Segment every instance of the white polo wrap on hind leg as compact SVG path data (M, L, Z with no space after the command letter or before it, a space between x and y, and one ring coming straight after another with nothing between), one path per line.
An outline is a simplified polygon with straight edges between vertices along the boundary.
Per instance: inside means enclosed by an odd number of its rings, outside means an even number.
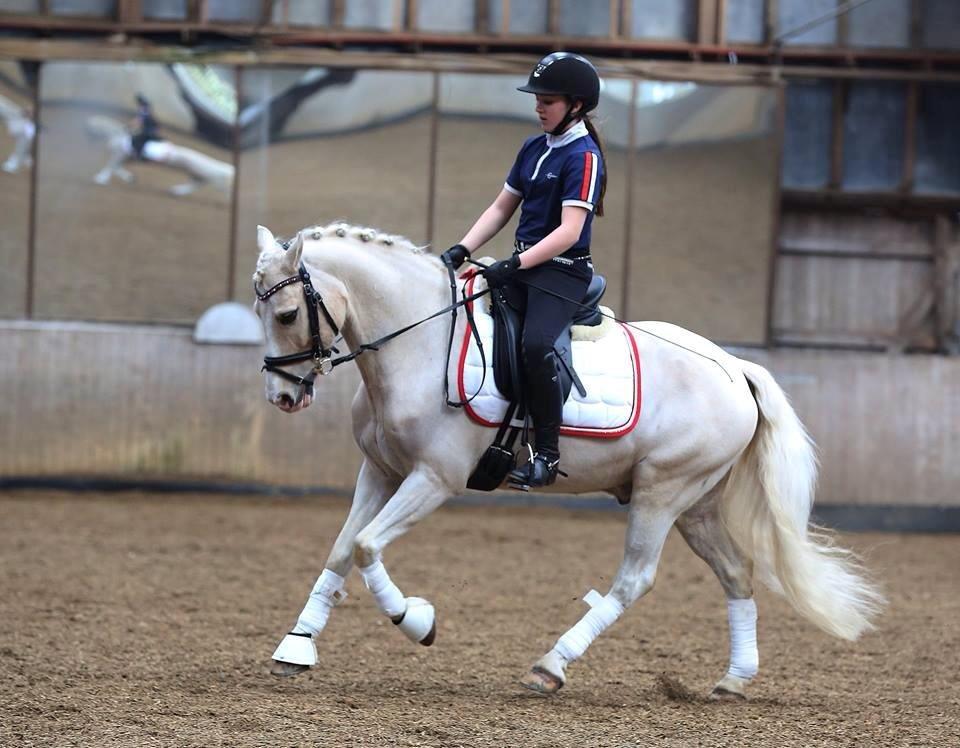
M758 673L759 658L757 644L756 626L757 622L757 609L754 599L727 599L730 640L730 665L727 674L749 680Z
M571 662L583 655L592 642L605 630L617 620L624 611L623 605L610 594L602 596L595 590L591 590L582 598L591 608L589 612L557 641L554 649L566 662Z
M348 594L343 590L345 579L329 569L324 569L315 584L293 630L295 634L307 633L312 636L318 634L326 625L331 609L344 600Z
M385 569L382 561L378 560L369 566L359 568L360 573L367 588L372 594L379 609L390 618L394 618L404 613L407 607L404 596L397 586L393 583Z

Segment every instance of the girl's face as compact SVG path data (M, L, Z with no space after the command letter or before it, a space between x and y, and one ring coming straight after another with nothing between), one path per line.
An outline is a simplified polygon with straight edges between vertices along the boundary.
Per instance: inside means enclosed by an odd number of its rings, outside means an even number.
M553 95L537 94L535 110L543 132L552 132L560 123L566 114L569 105L566 97L559 95ZM578 110L582 105L578 101L574 106L574 110Z

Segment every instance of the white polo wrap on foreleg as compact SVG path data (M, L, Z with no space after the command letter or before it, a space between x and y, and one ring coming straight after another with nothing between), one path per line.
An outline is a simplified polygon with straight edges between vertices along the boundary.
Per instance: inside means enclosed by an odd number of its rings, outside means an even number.
M623 605L610 594L602 597L596 590L591 590L582 598L591 608L589 612L557 641L554 649L566 662L571 662L582 656L591 643L605 630L617 620L624 610Z
M318 578L292 632L296 634L308 633L312 636L318 634L326 625L331 609L348 596L343 589L345 581L343 577L328 569L324 570Z
M727 599L730 639L730 665L727 674L749 680L758 673L759 658L757 644L756 626L757 622L757 609L754 599Z
M404 613L406 609L406 603L403 595L397 586L393 583L385 569L382 561L378 560L369 566L360 568L359 570L367 588L372 594L379 609L389 617L394 618Z

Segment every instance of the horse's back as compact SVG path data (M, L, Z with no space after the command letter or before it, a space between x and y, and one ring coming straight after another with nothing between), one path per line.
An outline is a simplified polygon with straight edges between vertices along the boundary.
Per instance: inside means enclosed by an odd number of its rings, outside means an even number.
M710 340L687 329L671 323L659 321L639 321L629 323L629 327L638 346L642 362L666 355L672 361L675 357L684 358L692 354L691 361L711 364L720 371L726 372L728 378L736 377L742 374L740 360Z

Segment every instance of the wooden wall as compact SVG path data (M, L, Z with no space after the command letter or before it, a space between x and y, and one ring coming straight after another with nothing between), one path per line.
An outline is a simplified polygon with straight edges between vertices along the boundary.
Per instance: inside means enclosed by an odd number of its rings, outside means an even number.
M355 368L343 367L317 384L318 398L308 411L290 416L282 413L264 400L259 347L194 345L188 330L158 327L68 323L0 322L5 354L0 360L0 398L6 405L0 424L0 474L7 476L76 476L199 479L352 489L360 459L350 431L349 405L359 379ZM828 504L960 506L960 359L939 356L788 350L739 349L736 354L771 368L819 445L823 466L817 501Z

